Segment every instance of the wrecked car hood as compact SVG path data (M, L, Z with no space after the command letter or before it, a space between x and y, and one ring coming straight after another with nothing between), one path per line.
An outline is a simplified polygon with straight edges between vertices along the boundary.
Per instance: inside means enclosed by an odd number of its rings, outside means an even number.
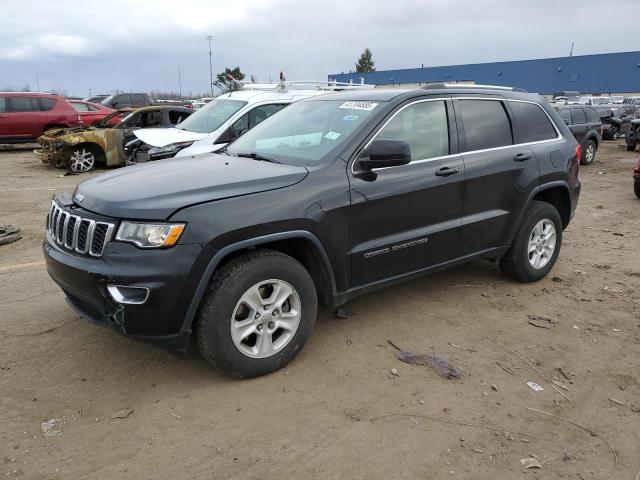
M154 147L163 147L175 143L200 140L208 135L207 133L200 133L174 128L148 128L135 131L135 136L145 143Z
M146 220L166 220L177 210L195 204L267 191L286 187L302 181L309 172L304 168L216 154L209 154L191 158L169 159L135 165L95 177L81 183L74 192L73 199L82 207L95 213L118 218Z

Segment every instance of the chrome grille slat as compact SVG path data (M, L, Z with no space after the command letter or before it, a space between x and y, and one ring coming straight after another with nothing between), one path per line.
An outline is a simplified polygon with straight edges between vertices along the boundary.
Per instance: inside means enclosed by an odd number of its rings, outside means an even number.
M101 257L105 246L110 241L115 228L115 224L108 222L100 221L72 214L70 211L64 209L53 200L48 216L47 229L52 241L65 249L82 254L88 254L93 257Z

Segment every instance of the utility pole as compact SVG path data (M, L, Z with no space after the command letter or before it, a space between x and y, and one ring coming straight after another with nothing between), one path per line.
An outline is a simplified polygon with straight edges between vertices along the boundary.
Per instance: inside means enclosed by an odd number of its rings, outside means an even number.
M568 56L572 57L573 55L574 46L574 42L572 42L570 51L570 55Z
M40 90L39 81L39 76L36 76L37 87L37 91L39 94Z
M212 35L208 35L204 38L208 39L209 49L209 59L210 81L210 87L211 97L213 97L213 80L212 59L212 49L211 44L213 37Z
M182 103L183 99L182 95L181 78L181 68L182 67L178 66L178 74L179 88L179 92L180 100Z

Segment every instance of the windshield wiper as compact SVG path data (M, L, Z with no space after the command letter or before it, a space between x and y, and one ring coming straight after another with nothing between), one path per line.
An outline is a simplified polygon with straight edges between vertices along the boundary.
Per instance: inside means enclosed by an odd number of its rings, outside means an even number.
M269 157L264 156L259 154L255 152L247 153L242 152L240 153L235 153L235 156L240 157L251 158L255 160L262 161L266 161L272 163L280 164L281 162L278 161Z

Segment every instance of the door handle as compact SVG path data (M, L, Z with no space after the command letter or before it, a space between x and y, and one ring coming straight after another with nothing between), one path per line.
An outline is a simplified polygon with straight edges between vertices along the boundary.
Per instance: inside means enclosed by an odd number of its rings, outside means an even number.
M513 158L514 161L516 161L520 162L528 160L532 158L532 154L530 153L517 153Z
M457 167L442 167L442 168L436 171L435 174L437 176L444 176L442 177L448 176L459 173L460 169Z

